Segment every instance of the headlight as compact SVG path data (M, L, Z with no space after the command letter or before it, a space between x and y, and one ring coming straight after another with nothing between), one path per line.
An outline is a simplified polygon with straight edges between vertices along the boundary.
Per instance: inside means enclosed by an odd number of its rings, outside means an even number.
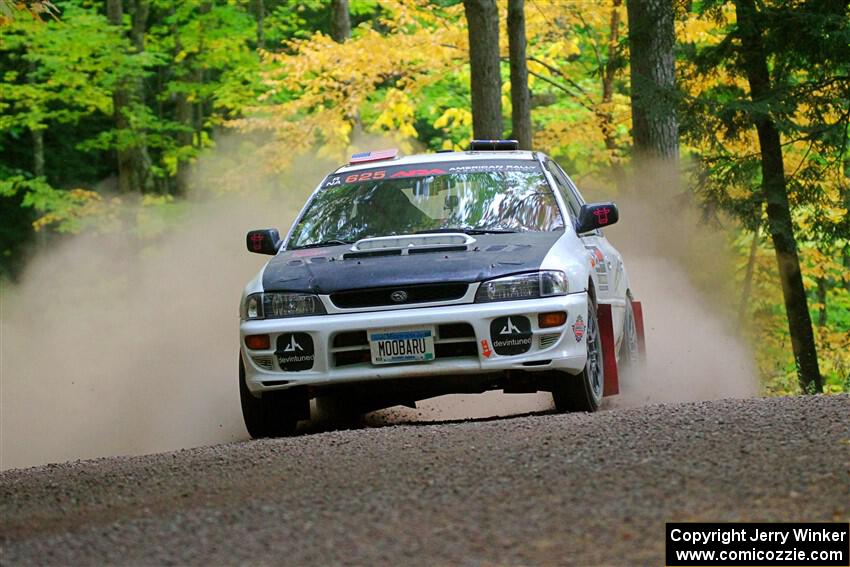
M510 300L530 299L568 294L568 285L566 275L562 271L550 270L505 277L491 280L484 282L480 285L475 298L476 303Z
M249 295L243 303L241 315L243 319L267 319L319 315L326 314L326 310L317 295L277 292L269 293L258 293Z

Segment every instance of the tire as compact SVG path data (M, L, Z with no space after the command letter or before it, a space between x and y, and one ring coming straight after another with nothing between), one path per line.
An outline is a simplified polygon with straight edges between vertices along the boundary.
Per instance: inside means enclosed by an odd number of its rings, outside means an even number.
M552 394L556 409L560 412L594 412L598 410L602 401L604 385L604 374L603 357L595 299L591 296L588 301L587 325L585 339L588 353L586 365L579 375L572 375L564 372L556 379Z
M298 419L294 404L301 401L288 396L286 392L269 392L260 397L255 397L247 387L244 364L240 355L239 364L239 388L241 405L244 422L250 436L255 439L267 437L279 437L294 434Z
M618 355L618 368L628 371L632 371L639 367L642 362L642 358L639 347L637 331L631 297L627 295L624 323L624 335Z

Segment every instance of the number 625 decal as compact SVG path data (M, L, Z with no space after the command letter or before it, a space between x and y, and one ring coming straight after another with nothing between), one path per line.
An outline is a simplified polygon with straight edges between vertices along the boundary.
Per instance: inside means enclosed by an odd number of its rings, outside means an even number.
M382 179L386 176L386 172L382 170L378 171L369 171L361 173L355 173L350 175L345 178L345 183L352 183L365 181Z

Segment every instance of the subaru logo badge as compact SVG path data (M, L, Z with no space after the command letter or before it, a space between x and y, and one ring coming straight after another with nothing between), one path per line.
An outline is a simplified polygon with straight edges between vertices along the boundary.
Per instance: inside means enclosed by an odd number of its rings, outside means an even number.
M391 293L390 297L393 302L400 303L405 302L408 298L408 293L402 290L398 290Z

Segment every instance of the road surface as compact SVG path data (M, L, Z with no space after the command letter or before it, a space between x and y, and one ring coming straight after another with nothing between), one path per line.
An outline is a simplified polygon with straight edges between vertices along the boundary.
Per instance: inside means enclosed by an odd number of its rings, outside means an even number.
M0 561L3 565L170 564L410 565L459 564L663 564L664 521L848 521L850 517L850 397L846 396L736 400L611 410L595 414L539 415L455 422L398 425L308 434L286 439L243 442L137 457L109 458L0 472Z

